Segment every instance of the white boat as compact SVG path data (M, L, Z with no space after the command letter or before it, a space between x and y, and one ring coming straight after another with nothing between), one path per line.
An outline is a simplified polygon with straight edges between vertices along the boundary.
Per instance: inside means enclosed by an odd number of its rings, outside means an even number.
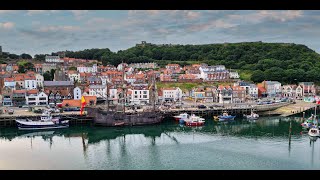
M61 118L59 117L52 117L51 113L47 111L46 111L41 115L41 119L39 120L23 119L16 119L16 122L19 130L36 130L49 129L68 128L69 126L69 120L61 120Z
M176 121L180 121L178 120L189 118L189 115L187 113L183 113L176 116L172 116L174 117Z
M320 133L318 128L311 128L308 133L309 136L314 137L319 137Z
M187 126L200 126L204 125L205 121L205 119L195 115L196 114L192 114L189 118L183 119L185 122Z
M245 115L243 116L249 120L257 120L259 117L259 115L253 112L252 111L250 115Z

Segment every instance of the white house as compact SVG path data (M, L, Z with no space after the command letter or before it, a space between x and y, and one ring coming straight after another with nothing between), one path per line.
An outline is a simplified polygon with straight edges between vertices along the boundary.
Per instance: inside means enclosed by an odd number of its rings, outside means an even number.
M303 89L301 85L283 85L282 88L282 96L285 97L291 97L296 99L304 97L303 96Z
M33 76L28 77L30 76L26 77L25 78L25 87L27 90L36 89L37 89L37 83L36 78L37 77Z
M250 84L249 91L249 95L254 98L258 98L258 87L254 84Z
M107 86L103 85L90 85L89 88L89 95L93 96L97 96L97 98L106 98L107 93L106 95Z
M4 78L4 87L8 87L14 90L15 90L16 83L14 79L15 78Z
M75 87L73 91L75 91L73 93L75 101L76 100L77 100L81 99L82 95L81 90L79 87Z
M41 93L34 94L30 94L26 95L26 104L29 105L47 105L48 103L48 96L43 92L39 92Z
M239 75L238 72L229 72L229 73L230 78L237 79L241 77Z
M80 79L80 73L76 71L70 71L68 72L68 76L71 82L72 81L76 81L81 82Z
M98 71L98 69L97 64L95 64L91 67L84 66L82 65L77 67L77 71L81 73L85 72L88 73L94 73Z
M38 74L35 74L36 82L37 86L42 87L43 87L44 77L40 74L36 73Z
M278 95L281 95L282 88L281 87L281 83L277 81L264 81L263 84L264 82L267 91L268 97L274 97Z
M162 91L162 99L163 103L165 101L181 101L182 99L182 90L178 87L176 88L163 88Z
M62 59L61 60L59 56L46 56L45 58L45 62L53 63L57 63L64 62Z
M149 103L149 90L147 86L134 86L132 90L131 88L132 93L131 94L131 103L136 104L144 104Z

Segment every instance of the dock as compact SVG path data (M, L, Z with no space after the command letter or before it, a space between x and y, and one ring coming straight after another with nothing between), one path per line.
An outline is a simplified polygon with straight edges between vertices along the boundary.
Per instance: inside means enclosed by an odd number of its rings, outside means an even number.
M16 124L15 120L18 119L30 118L35 119L40 119L41 114L36 114L32 112L14 111L16 112L12 115L6 114L0 114L0 127L12 127L16 126ZM65 120L69 120L70 125L81 124L88 124L92 123L93 119L93 117L89 117L84 115L80 115L80 113L72 112L65 112L63 113L53 113L53 115L59 115Z
M281 107L266 113L273 114L277 114L281 116L281 117L285 117L292 116L298 114L299 114L308 110L313 109L318 106L316 105L318 104L308 102L300 101L296 101L296 103L294 104L290 104L286 106Z

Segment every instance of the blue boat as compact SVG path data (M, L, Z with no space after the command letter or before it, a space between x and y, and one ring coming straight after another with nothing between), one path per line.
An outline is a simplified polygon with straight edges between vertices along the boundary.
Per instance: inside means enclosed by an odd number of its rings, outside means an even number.
M228 115L227 111L226 113L225 111L222 115L218 116L220 122L221 121L233 121L234 120L236 116Z

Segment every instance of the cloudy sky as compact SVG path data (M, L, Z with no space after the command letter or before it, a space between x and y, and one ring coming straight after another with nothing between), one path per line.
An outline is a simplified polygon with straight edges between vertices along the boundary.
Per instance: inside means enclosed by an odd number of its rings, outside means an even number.
M212 10L199 11L183 10L128 10L98 10L94 11L80 10L75 11L71 10L22 10L18 11L6 10L0 10L0 41L3 51L17 54L26 53L33 55L43 53L49 53L64 50L80 50L92 48L108 48L113 51L123 50L133 46L141 41L145 41L157 44L169 43L176 44L202 44L232 42L246 42L250 41L277 42L283 42L303 44L320 53L320 11L303 11L297 10L283 11L269 10L249 11L241 10L237 11L229 10L218 11Z

